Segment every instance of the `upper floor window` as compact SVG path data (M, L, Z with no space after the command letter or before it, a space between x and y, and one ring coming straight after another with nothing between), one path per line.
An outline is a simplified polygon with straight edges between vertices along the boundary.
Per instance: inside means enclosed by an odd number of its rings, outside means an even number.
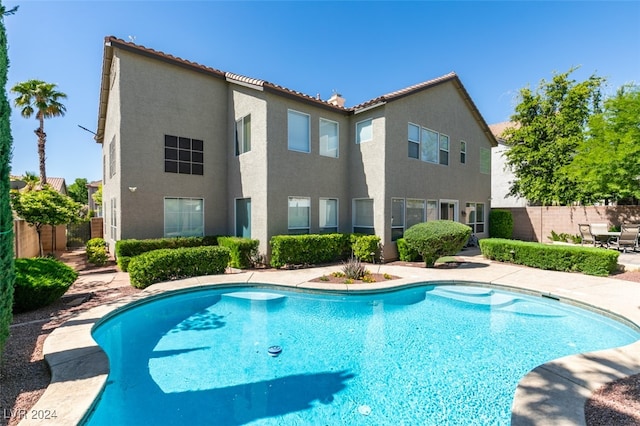
M339 124L336 122L320 118L320 150L319 148L320 155L324 156L337 158L339 150Z
M409 158L413 158L418 159L420 158L420 126L414 124L408 123L408 154Z
M288 110L288 150L310 153L310 115L291 110Z
M288 197L288 226L289 234L308 234L310 226L310 198L302 197Z
M203 141L184 137L165 135L165 172L173 173L199 175L203 175Z
M369 119L356 123L356 145L361 143L370 141L373 139L372 126L372 119Z
M114 136L109 144L109 177L113 177L115 175L116 171L116 157L115 140L115 136Z
M442 165L449 165L449 137L443 134L439 134L439 163Z
M460 144L460 163L462 164L466 164L466 157L467 145L465 141L461 141Z
M491 174L491 153L490 149L481 147L480 150L480 173L485 174Z
M319 225L321 232L326 233L334 233L338 232L338 199L320 198L319 201Z
M421 145L421 160L426 162L435 163L439 163L439 141L438 132L433 131L429 129L423 128L421 134L422 138Z
M236 121L235 142L235 152L236 156L251 151L251 115L248 115Z

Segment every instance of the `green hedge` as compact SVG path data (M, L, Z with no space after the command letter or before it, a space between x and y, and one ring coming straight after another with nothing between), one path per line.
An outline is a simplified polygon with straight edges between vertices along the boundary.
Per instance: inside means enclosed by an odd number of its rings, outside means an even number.
M48 305L59 299L75 281L78 275L75 270L61 262L50 258L44 258L22 259L15 259L15 266L16 276L14 286L14 293L13 312L23 312L37 309Z
M557 245L551 245L539 243L502 239L484 239L479 241L482 254L488 259L514 263L542 269L570 272L581 272L589 275L606 276L616 270L619 252L600 248Z
M230 258L229 248L214 246L203 246L201 247L186 247L171 249L160 249L146 252L132 258L129 264L129 275L132 286L139 288L145 288L155 283L172 280L204 275L223 274L229 262Z
M253 266L253 259L257 256L258 252L259 241L260 240L236 237L218 237L218 245L222 247L227 247L230 251L230 259L229 266L241 269L247 269Z
M107 249L107 245L104 239L100 238L94 238L89 240L86 244L86 249L87 261L92 264L100 266L105 264L108 259Z
M405 231L404 238L409 248L416 251L422 256L426 267L433 267L437 259L441 257L454 255L460 251L468 241L471 234L471 229L469 226L456 222L448 220L435 220L414 225Z
M120 240L116 242L115 254L118 266L122 271L127 272L129 263L133 257L153 250L174 248L189 247L212 246L217 245L217 236L205 236L203 237L188 237L166 238L138 240L136 239Z
M513 235L513 217L511 211L496 209L492 209L489 214L489 236L492 238L496 238L511 239Z
M410 248L404 238L400 238L396 240L398 251L399 260L409 262L414 262L422 260L420 254L414 249Z
M351 249L355 257L364 262L374 262L376 258L379 258L380 254L380 237L373 235L354 234L350 234Z
M288 265L307 265L327 263L346 258L349 252L349 234L344 234L334 233L332 234L283 235L273 236L270 241L271 253L270 263L272 267L278 268Z

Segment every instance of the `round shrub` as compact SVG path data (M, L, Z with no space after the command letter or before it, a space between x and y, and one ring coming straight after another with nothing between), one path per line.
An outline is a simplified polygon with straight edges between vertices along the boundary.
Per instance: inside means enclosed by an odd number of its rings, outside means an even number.
M104 265L108 259L107 249L107 245L104 239L100 238L93 238L87 242L86 247L86 253L88 262L95 265L100 266Z
M490 211L489 218L489 237L494 238L511 239L513 234L513 217L511 211L496 209Z
M469 226L456 222L448 220L437 220L416 224L409 228L404 235L404 239L409 247L419 253L425 262L425 267L433 267L437 259L441 257L454 255L460 251L467 242L471 234L471 229Z
M33 310L49 305L59 299L75 281L78 275L75 270L61 262L54 259L47 258L15 259L16 278L14 284L14 296L13 311L17 313Z

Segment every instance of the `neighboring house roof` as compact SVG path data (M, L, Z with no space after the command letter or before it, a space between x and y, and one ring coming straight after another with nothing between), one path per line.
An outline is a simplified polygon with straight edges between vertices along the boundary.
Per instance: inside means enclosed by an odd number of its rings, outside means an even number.
M320 107L349 114L355 114L383 105L387 103L446 82L452 81L472 112L474 117L489 139L494 147L498 145L497 141L483 118L456 74L452 72L443 76L398 90L362 103L350 108L339 106L334 103L274 84L267 81L244 76L212 68L120 39L108 35L105 39L99 107L98 128L95 140L99 143L103 142L109 87L110 89L109 78L113 53L112 46L128 51L183 67L234 83L264 90L297 100L307 102Z
M47 177L47 184L51 186L55 190L61 194L68 195L67 189L66 182L64 178L52 177ZM21 181L23 178L23 176L15 176L11 175L10 178L12 180L16 180Z
M102 185L102 181L100 180L96 181L93 181L86 184L87 187L89 188L93 188L97 189Z
M507 122L496 123L489 125L489 128L499 143L504 144L504 139L503 135L506 129L511 128L517 128L518 124L511 121L505 121Z

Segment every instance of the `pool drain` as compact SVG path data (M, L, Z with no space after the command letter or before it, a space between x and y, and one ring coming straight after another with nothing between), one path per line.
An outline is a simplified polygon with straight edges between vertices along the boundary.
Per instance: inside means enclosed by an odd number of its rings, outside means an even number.
M279 346L272 346L268 348L268 352L270 356L275 357L276 357L282 352L282 348Z
M358 411L361 415L366 416L370 415L372 410L371 411L371 407L367 405L362 405L358 407Z

